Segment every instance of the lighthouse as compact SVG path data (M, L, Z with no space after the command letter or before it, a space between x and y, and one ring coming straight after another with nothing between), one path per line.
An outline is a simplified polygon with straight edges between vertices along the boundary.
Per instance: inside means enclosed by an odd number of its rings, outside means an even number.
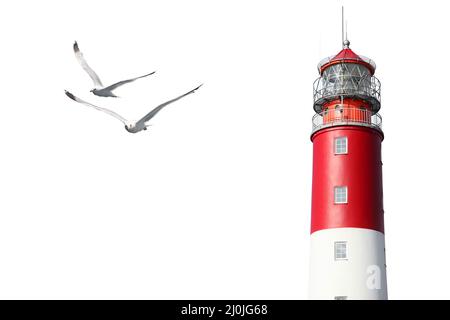
M313 104L314 112L311 139L313 146L313 164L309 295L310 299L387 299L387 285L386 276L381 146L384 136L381 126L383 120L379 114L380 106L380 82L374 75L376 68L375 61L355 53L350 47L350 41L343 39L342 50L335 55L324 59L318 65L319 77L313 84Z

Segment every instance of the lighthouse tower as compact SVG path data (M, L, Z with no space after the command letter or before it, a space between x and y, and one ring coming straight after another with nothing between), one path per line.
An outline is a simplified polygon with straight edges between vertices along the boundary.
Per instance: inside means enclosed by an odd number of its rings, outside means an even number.
M374 75L376 67L373 61L356 53L350 49L350 43L346 38L343 42L343 49L337 54L321 61L318 66L320 76L314 83L314 103L313 130L311 136L313 144L313 171L312 194L310 270L310 282L309 295L311 299L387 299L382 178L381 143L384 137L381 127L381 117L378 113L380 106L380 82Z

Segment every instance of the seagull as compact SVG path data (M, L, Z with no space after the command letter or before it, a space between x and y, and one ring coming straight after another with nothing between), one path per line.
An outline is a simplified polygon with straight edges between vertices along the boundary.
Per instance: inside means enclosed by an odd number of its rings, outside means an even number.
M121 81L106 87L102 83L100 79L93 69L89 66L84 58L82 53L79 48L77 42L75 41L73 48L76 57L82 68L86 71L93 81L95 88L89 91L95 95L103 97L119 97L114 95L112 91L121 86L128 83L135 81L135 80L149 76L155 73L156 71L150 73L145 75L130 79Z
M147 122L151 119L161 110L168 105L188 95L193 93L203 85L200 85L194 89L182 95L161 104L155 108L138 121L130 121L124 118L120 115L113 111L108 109L96 106L77 97L65 89L65 93L68 97L77 102L88 106L104 112L120 120L124 124L127 131L131 133L135 133L139 132L143 130L147 130L148 125Z

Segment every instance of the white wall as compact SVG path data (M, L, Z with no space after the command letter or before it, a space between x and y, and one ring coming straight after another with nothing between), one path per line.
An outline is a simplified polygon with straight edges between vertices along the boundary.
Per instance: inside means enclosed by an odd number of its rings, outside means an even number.
M310 299L333 299L337 296L346 296L348 300L375 299L387 299L386 270L384 252L385 246L384 235L377 231L359 228L332 228L314 232L311 236L310 276L309 295ZM335 260L335 242L346 242L347 250L347 258L342 260Z

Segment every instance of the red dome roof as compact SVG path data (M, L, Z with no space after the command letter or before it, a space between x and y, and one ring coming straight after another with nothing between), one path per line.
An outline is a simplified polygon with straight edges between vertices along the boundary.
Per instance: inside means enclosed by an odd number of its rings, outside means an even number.
M330 66L335 64L342 63L354 63L363 65L369 69L372 75L374 74L376 67L374 61L370 59L363 56L358 55L351 50L351 49L347 47L341 50L337 55L325 58L318 64L319 73L322 74L325 69Z

